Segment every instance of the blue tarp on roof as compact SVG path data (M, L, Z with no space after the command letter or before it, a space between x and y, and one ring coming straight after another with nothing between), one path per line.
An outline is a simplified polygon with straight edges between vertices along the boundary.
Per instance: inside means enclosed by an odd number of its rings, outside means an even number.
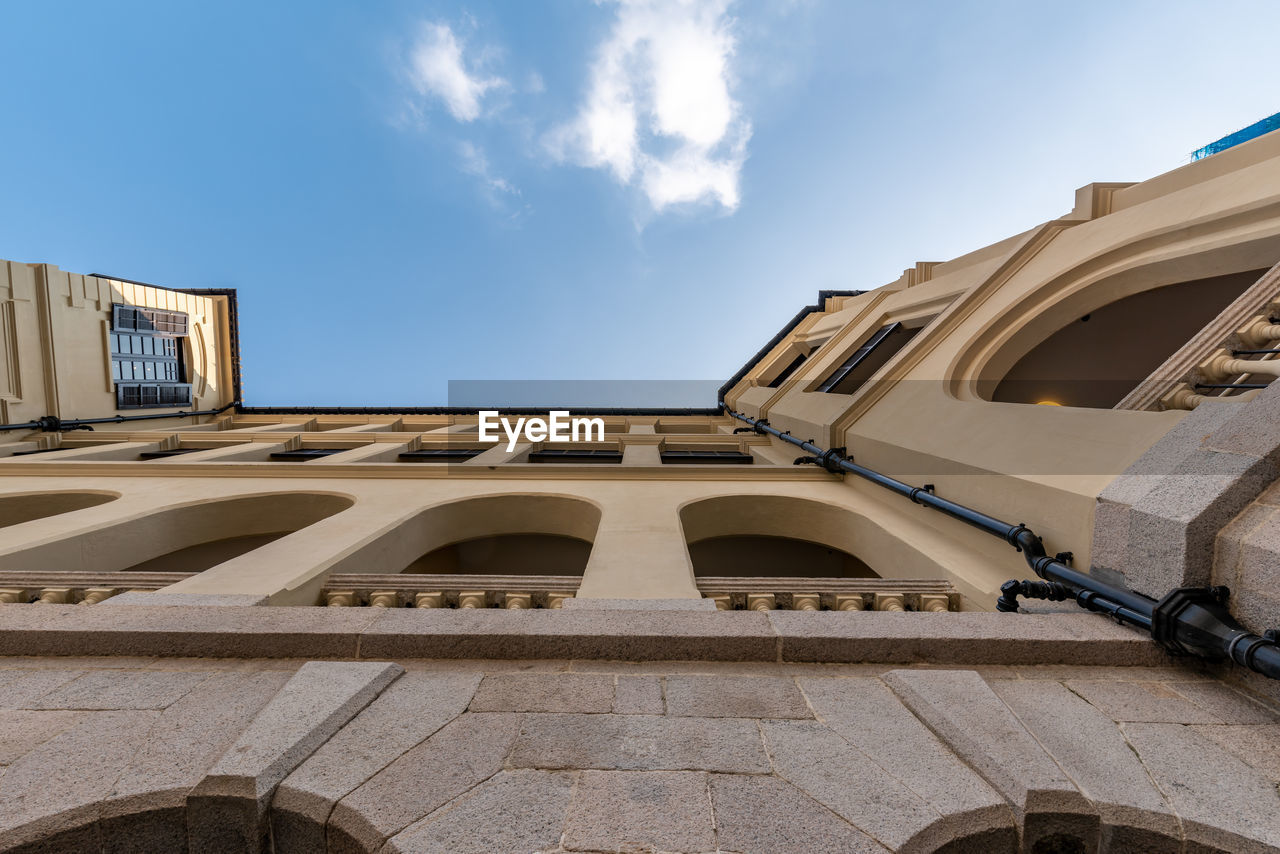
M1209 144L1194 152L1190 158L1194 161L1212 155L1280 128L1280 112Z

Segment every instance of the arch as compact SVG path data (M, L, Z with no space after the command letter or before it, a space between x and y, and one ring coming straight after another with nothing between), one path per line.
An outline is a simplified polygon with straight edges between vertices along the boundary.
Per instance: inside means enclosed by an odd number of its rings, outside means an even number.
M1092 309L1048 334L1011 365L989 395L995 402L1026 403L1052 402L1059 405L1110 409L1265 273L1264 269L1169 284L1125 296ZM1105 282L1095 286L1105 291Z
M1280 215L1280 206L1273 206L1262 212L1229 216L1210 222L1168 229L1100 253L1047 279L971 335L945 370L946 386L953 398L990 401L998 384L1025 355L1058 331L1107 306L1133 296L1169 286L1252 275L1254 280L1280 257L1280 220L1257 221L1259 214ZM1256 236L1222 245L1222 232L1246 226ZM1143 376L1131 378L1134 384L1147 377ZM1201 321L1201 326L1213 317L1212 313Z
M351 506L355 501L349 496L312 491L258 494L187 503L121 520L0 557L0 568L111 572L133 570L198 572L333 515Z
M809 499L775 495L728 495L697 500L681 506L679 516L696 576L724 575L735 576L858 577L871 578L884 576L860 552L905 545L856 513L839 506ZM934 574L941 569L929 562L919 566L922 573Z
M512 575L582 575L602 514L597 504L581 498L555 494L523 493L481 496L450 501L423 509L333 566L333 572L465 574L480 573Z
M105 504L120 497L120 493L101 491L51 491L0 495L0 528Z

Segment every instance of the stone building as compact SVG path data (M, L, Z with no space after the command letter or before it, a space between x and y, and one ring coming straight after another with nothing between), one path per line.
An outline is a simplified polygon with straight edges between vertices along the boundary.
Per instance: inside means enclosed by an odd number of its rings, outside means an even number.
M1065 216L948 262L918 262L885 287L819 293L701 410L599 410L603 437L591 442L481 442L475 411L258 408L241 402L235 292L167 288L40 265L0 261L0 831L0 851L385 852L1280 851L1280 690L1245 664L1275 648L1263 634L1280 623L1280 411L1280 207L1280 132L1271 132L1142 183L1086 185ZM1234 662L1172 654L1149 634L1064 602L1022 601L1022 614L994 612L1003 583L1031 575L1022 553L1032 530L1056 568L1151 604L1176 588L1229 587ZM1008 537L946 511L949 505L1010 523Z

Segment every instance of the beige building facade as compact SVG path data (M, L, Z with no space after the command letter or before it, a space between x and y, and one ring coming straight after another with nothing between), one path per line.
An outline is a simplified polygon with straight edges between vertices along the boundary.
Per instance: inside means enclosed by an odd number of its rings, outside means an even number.
M1272 133L1142 183L1086 185L1065 216L948 262L918 262L883 288L820 293L701 410L601 410L602 441L483 443L474 410L280 410L242 402L235 292L165 288L18 262L0 263L0 662L0 724L13 734L0 755L0 850L553 851L1215 851L1280 850L1280 718L1276 682L1240 664L1266 653L1280 619L1280 357L1280 133ZM1228 662L1169 656L1150 636L1064 602L1023 601L1023 614L993 614L1005 583L1031 574L1014 540L940 510L935 498L1032 531L1061 568L1156 601L1175 588L1230 588L1220 606L1249 633ZM896 493L838 460L915 490Z

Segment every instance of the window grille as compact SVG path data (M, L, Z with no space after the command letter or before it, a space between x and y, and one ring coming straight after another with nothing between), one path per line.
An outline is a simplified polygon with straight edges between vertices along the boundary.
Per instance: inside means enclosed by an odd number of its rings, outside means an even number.
M117 409L177 407L190 406L192 402L190 384L129 383L121 382L116 385Z
M113 304L113 318L112 327L114 331L139 332L182 337L188 335L189 319L187 313L118 304Z

